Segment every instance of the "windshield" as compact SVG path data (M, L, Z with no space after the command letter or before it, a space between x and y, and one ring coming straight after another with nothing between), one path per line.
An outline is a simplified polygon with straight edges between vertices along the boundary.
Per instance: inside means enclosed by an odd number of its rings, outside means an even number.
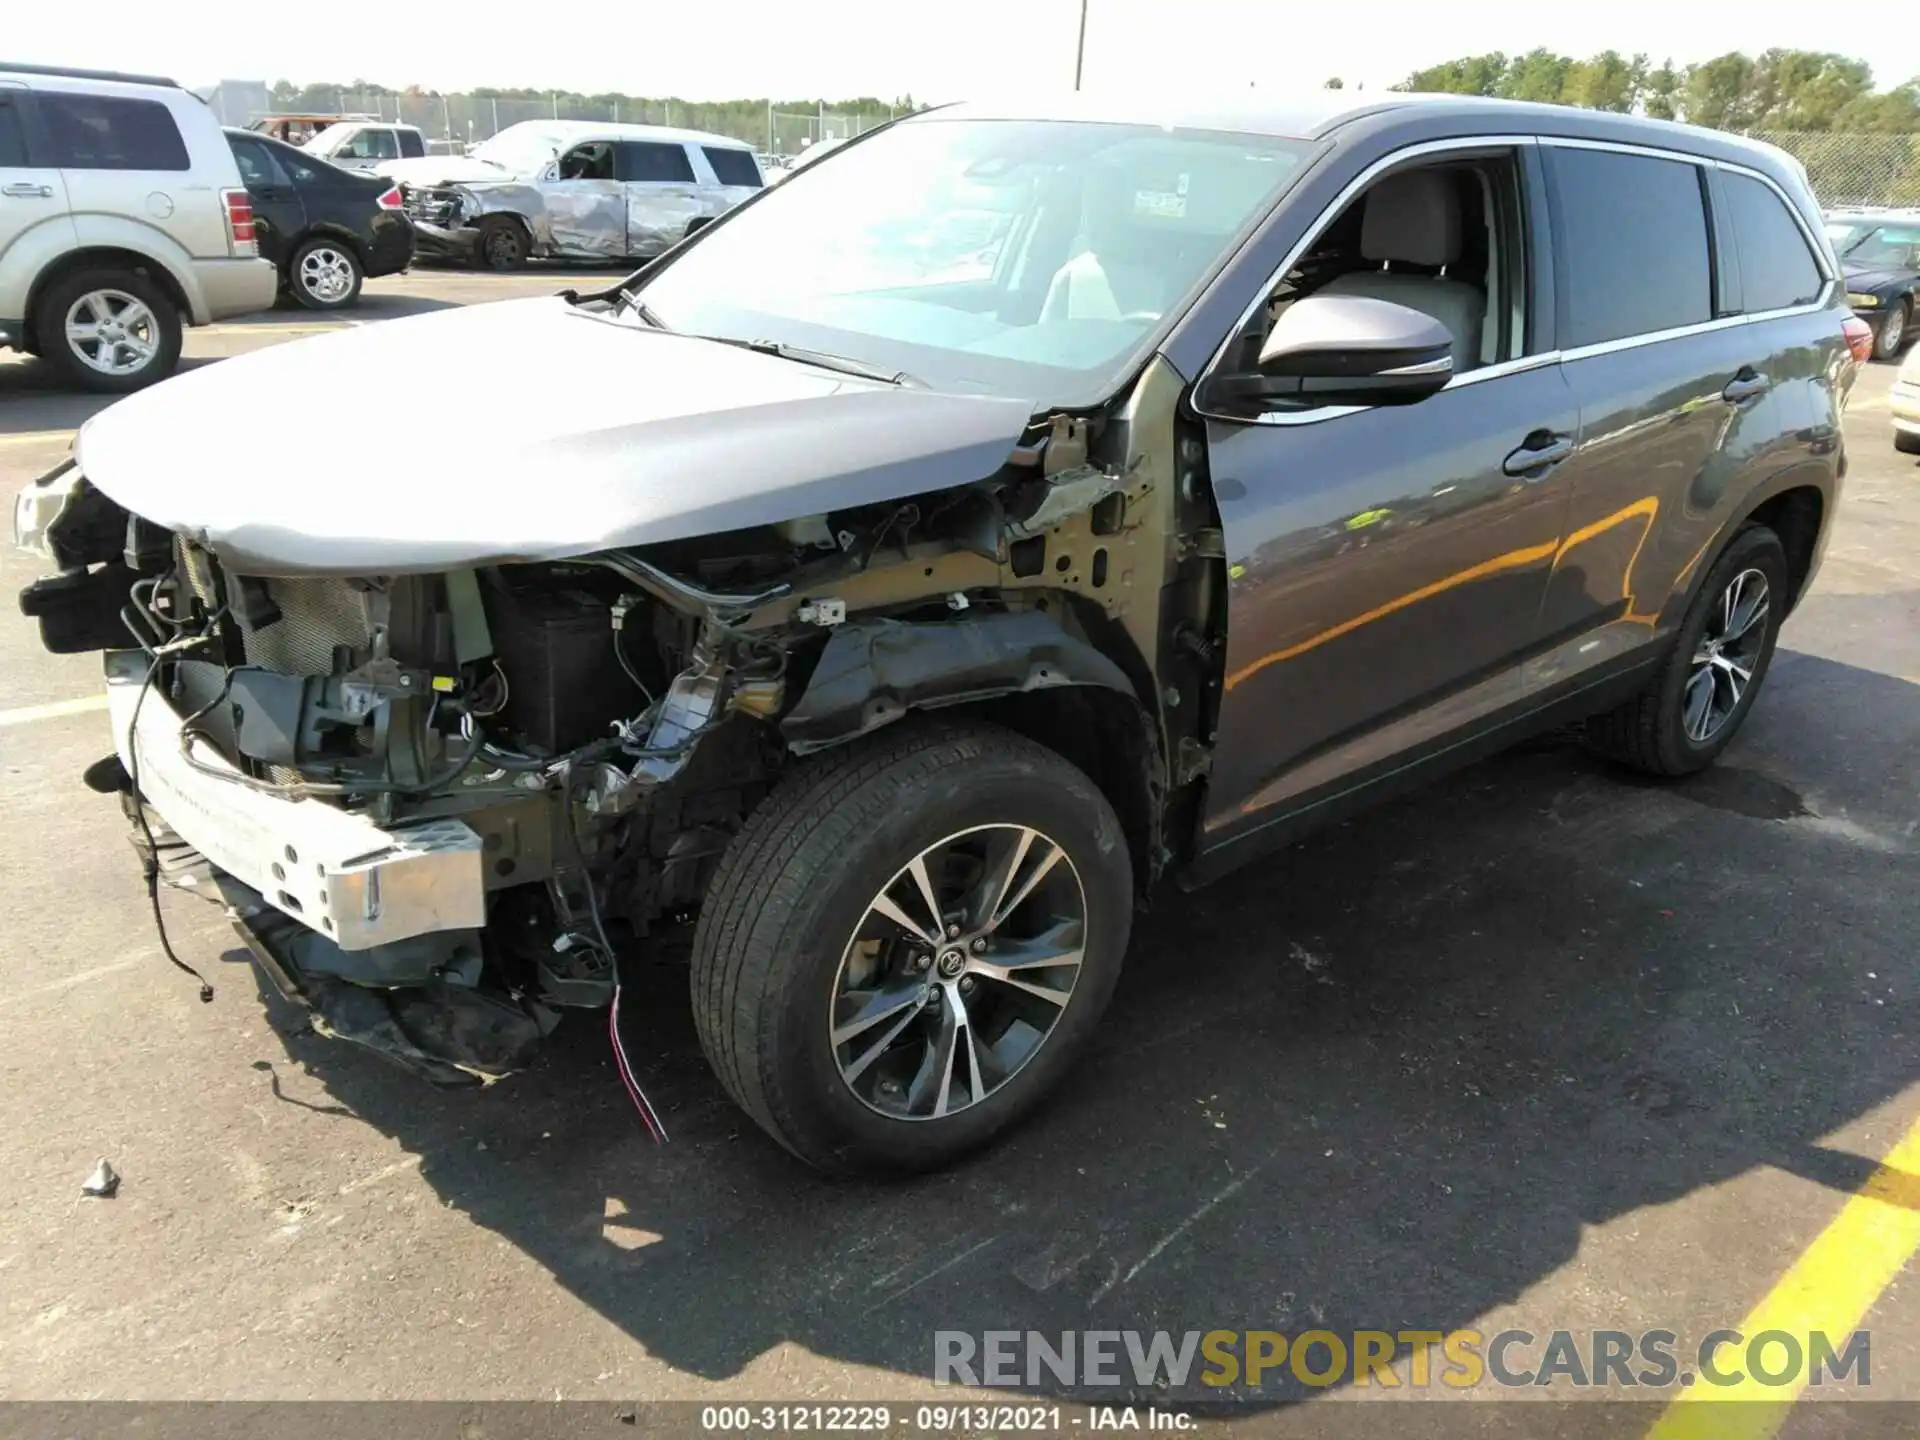
M834 154L831 163L804 167L643 284L649 316L672 330L734 340L769 340L826 351L922 378L937 388L1010 395L1049 405L1088 404L1112 392L1144 341L1267 208L1311 148L1304 142L1253 135L1099 123L928 119L909 121Z
M1920 222L1891 225L1856 225L1843 227L1844 234L1835 232L1842 227L1828 226L1829 234L1842 257L1858 266L1904 269L1920 267Z
M560 152L560 141L537 125L526 123L510 126L472 148L468 157L497 165L517 174L533 174L539 171Z

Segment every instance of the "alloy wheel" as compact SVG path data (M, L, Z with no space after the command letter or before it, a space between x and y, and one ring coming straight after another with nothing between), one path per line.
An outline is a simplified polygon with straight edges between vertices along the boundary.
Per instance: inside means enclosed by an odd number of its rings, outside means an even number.
M870 902L843 953L833 990L830 1041L842 1081L867 1108L896 1120L938 1120L984 1101L1010 1081L1046 1043L1073 996L1085 945L1087 909L1080 877L1064 848L1035 828L1008 824L976 827L930 845L899 871Z
M1770 599L1767 579L1759 569L1747 568L1734 575L1710 613L1692 659L1683 695L1683 722L1686 735L1696 745L1706 744L1722 730L1739 706L1763 652Z
M152 362L161 344L160 322L143 300L121 289L105 288L81 294L69 307L64 326L69 349L82 364L99 373L119 377L135 374Z
M1890 357L1897 355L1903 343L1907 316L1906 307L1897 303L1887 314L1882 323L1881 347L1884 354Z
M327 246L309 248L301 258L297 281L306 293L324 304L337 304L346 299L353 287L353 267L347 256L337 249Z

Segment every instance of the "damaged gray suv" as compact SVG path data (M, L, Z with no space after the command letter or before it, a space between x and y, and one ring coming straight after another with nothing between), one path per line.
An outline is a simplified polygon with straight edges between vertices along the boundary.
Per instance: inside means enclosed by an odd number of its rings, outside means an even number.
M1817 569L1845 470L1838 419L1861 346L1799 167L1764 145L1623 117L1477 100L1325 94L1251 114L1112 109L1090 99L1018 113L964 106L918 115L844 146L602 292L476 306L314 338L202 368L110 408L82 429L73 461L22 493L18 537L59 567L21 597L53 651L103 651L116 751L86 777L125 802L150 875L224 900L260 967L328 1033L449 1084L522 1069L566 1011L616 1009L623 958L686 955L697 1031L722 1085L773 1138L823 1169L935 1166L1005 1130L1081 1057L1118 978L1133 910L1164 875L1191 883L1528 733L1576 719L1619 762L1671 776L1711 763L1755 703L1781 623ZM410 402L287 440L284 395L341 372L369 377Z

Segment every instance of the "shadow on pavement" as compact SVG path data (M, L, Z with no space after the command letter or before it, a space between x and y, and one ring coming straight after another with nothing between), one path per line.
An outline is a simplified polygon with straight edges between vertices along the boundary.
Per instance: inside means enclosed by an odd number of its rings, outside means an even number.
M1584 1229L1769 1164L1846 1190L1864 1167L1820 1140L1912 1083L1911 1014L1874 1003L1866 977L1906 952L1920 898L1909 801L1920 775L1920 688L1895 678L1783 650L1765 698L1717 777L1662 787L1627 783L1562 738L1538 742L1292 848L1193 896L1167 890L1140 924L1098 1051L1026 1128L954 1172L891 1184L827 1183L789 1159L729 1104L698 1056L680 970L636 966L627 1034L644 1082L674 1135L666 1149L649 1144L608 1066L604 1029L588 1016L562 1027L540 1069L484 1093L436 1094L345 1046L312 1037L274 1000L288 1050L357 1115L424 1157L422 1172L445 1201L520 1249L657 1357L699 1377L726 1378L780 1343L920 1381L930 1378L935 1329L1450 1329L1513 1299L1575 1256ZM1291 1379L1254 1396L1264 1404L1301 1396Z

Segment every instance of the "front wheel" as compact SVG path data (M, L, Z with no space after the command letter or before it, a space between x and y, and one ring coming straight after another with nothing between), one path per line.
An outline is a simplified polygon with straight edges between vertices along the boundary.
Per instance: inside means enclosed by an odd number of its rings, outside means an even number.
M1784 549L1774 531L1756 523L1737 534L1707 576L1681 624L1674 650L1638 695L1611 711L1586 721L1588 741L1605 756L1649 774L1678 777L1706 768L1729 743L1749 712L1768 669L1788 601L1788 568Z
M706 899L695 937L691 995L702 1048L726 1089L760 1126L804 1161L830 1172L917 1170L941 1165L997 1136L1032 1108L1081 1055L1118 978L1131 920L1132 876L1125 839L1109 802L1083 772L1052 751L998 727L914 724L797 767L753 815L727 852Z
M531 251L531 241L527 230L516 217L505 215L496 215L487 218L479 227L474 246L474 262L478 268L499 272L511 272L525 267Z
M1910 300L1902 298L1886 311L1874 335L1873 355L1876 360L1889 363L1897 358L1907 339L1910 320Z

